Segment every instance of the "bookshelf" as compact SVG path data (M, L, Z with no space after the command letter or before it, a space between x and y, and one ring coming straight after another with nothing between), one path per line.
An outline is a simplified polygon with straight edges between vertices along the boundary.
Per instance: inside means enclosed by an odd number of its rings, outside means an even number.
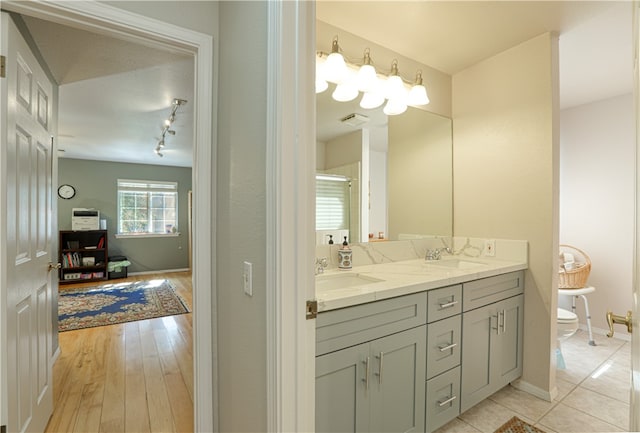
M106 280L108 279L107 266L108 255L107 238L107 230L90 230L88 231L60 231L59 236L59 262L61 265L59 279L60 284Z

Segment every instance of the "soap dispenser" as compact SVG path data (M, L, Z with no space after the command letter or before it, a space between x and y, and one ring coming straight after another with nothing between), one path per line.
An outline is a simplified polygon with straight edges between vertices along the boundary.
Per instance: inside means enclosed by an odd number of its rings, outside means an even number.
M338 251L339 256L339 260L338 267L343 270L348 270L352 268L352 251L347 241L347 237L345 235L343 245Z

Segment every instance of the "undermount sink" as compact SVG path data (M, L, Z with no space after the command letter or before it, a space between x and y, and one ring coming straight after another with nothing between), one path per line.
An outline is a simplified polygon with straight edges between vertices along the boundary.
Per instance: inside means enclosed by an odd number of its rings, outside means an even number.
M356 287L384 281L384 280L360 274L354 274L351 273L347 274L342 274L320 275L316 277L316 291L324 291L348 288Z
M451 268L460 269L471 269L486 266L486 263L472 261L461 259L444 259L440 260L426 261L428 265Z

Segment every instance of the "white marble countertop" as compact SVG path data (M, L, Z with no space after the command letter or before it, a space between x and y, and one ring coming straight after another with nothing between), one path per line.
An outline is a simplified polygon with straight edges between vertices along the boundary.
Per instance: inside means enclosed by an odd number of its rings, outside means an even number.
M440 261L427 261L420 259L398 261L386 263L355 266L350 270L328 270L316 277L316 281L335 278L339 275L360 275L364 277L381 280L373 282L365 281L361 284L346 288L340 288L325 290L316 288L316 298L318 302L318 311L322 312L355 305L443 287L515 271L527 269L526 261L498 259L491 257L444 256ZM460 268L454 267L447 267L445 262L456 260L462 261Z

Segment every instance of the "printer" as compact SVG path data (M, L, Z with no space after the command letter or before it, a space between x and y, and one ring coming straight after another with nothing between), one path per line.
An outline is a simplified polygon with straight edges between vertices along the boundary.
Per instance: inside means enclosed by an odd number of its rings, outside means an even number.
M99 211L94 209L80 208L72 208L72 230L74 231L99 230Z

